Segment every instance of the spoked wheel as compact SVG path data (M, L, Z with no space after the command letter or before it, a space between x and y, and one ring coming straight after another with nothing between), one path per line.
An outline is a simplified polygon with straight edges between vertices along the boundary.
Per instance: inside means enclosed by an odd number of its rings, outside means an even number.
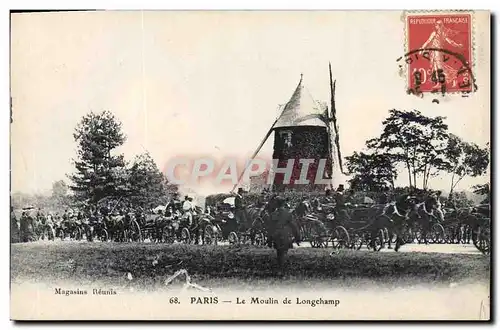
M238 238L237 234L233 231L231 232L230 232L228 236L228 240L230 245L236 245L238 242Z
M181 231L181 242L185 243L186 244L190 244L191 238L190 232L189 232L188 228L183 228Z
M445 232L443 226L440 224L434 224L431 228L430 232L429 233L429 239L430 243L435 243L439 244L444 242L445 238Z
M328 237L326 229L322 223L318 221L311 224L310 231L310 238L309 240L312 248L324 248L328 247L328 241L327 237Z
M319 235L314 235L316 236L312 236L310 241L311 247L316 248L324 248L328 247L328 240L323 237Z
M109 235L108 231L104 228L103 228L98 231L98 236L97 234L98 239L102 242L107 242L109 239Z
M214 244L215 240L216 240L215 235L215 233L212 226L211 225L207 225L204 230L203 243L203 244L208 245Z
M349 248L350 246L350 238L348 233L345 227L341 226L336 226L338 227L335 227L332 233L331 238L333 247L337 249L344 248Z
M130 240L134 242L142 242L143 240L142 232L139 225L136 220L132 220L130 224L130 228L128 231L128 240Z

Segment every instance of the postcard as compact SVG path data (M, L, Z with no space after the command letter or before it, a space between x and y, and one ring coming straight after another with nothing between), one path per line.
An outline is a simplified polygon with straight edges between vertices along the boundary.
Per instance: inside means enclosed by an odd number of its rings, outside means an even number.
M466 10L366 11L103 11L11 12L11 105L10 286L11 320L316 320L339 321L386 320L413 321L440 320L490 321L491 258L490 209L490 12Z

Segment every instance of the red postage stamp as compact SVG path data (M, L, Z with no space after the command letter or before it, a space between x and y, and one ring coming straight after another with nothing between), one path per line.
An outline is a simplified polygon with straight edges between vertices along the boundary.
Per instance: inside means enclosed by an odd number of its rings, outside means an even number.
M469 93L475 90L472 68L472 28L471 15L466 13L446 14L437 13L428 15L408 15L406 19L407 41L407 52L405 56L405 61L408 66L408 81L409 93L420 94L428 92L433 93L452 93L456 92Z

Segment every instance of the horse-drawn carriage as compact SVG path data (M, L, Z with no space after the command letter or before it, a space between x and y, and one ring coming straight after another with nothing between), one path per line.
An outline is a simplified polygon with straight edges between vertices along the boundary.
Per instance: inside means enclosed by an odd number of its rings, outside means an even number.
M363 244L378 251L383 247L385 243L390 243L389 234L389 229L379 223L381 221L376 221L378 216L382 214L382 208L369 205L355 205L347 204L345 208L341 209L336 209L334 203L329 203L321 205L317 203L312 206L307 202L302 202L295 208L294 212L298 218L301 230L301 236L303 241L309 241L313 248L325 248L330 245L337 249L343 248L354 249L360 249Z
M484 254L490 254L491 250L491 210L489 204L481 204L472 209L471 218L474 220L472 224L472 238L474 246L480 251Z
M253 204L247 206L242 210L235 210L235 195L222 193L214 195L207 196L205 204L208 211L213 217L213 221L214 225L217 230L217 240L222 241L227 241L232 245L249 243L255 245L263 245L266 241L266 235L262 218L263 208ZM241 218L245 219L246 221L241 222Z

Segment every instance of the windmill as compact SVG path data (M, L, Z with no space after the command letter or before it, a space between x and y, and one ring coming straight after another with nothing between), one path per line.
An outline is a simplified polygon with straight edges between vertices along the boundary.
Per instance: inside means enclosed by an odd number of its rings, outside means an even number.
M301 74L300 80L291 97L264 137L252 156L253 161L269 137L274 133L273 158L276 162L271 169L271 182L272 190L276 192L291 191L320 191L339 183L338 177L342 172L342 160L340 152L338 128L335 103L335 82L332 78L331 65L329 65L331 101L330 109L326 106L321 104L314 99L304 83L303 75ZM289 178L282 172L289 165L291 169L291 175ZM243 172L233 190L235 190L242 178ZM308 166L307 171L301 172L303 166ZM288 162L293 159L293 166ZM308 165L303 164L307 159Z

